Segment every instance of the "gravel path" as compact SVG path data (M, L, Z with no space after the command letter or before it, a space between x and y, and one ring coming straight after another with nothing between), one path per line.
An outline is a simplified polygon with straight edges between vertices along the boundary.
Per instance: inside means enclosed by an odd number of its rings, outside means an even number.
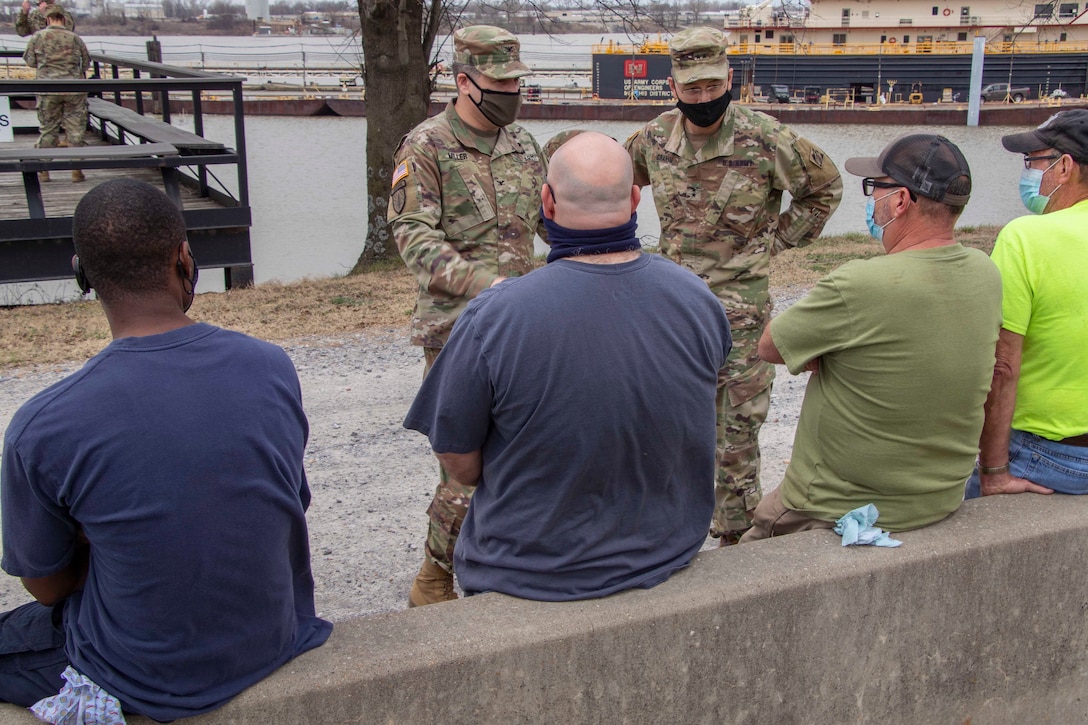
M308 514L318 613L332 620L405 608L410 582L420 566L427 519L426 510L437 482L436 464L424 437L400 425L419 384L423 368L421 349L408 344L406 327L343 336L296 341L284 346L298 369L311 430L305 465L314 497ZM764 460L762 479L766 491L777 486L787 465L806 377L792 377L780 365L769 417L760 434ZM32 395L80 367L76 364L64 366L41 366L0 371L0 430L5 429L16 409ZM0 575L0 612L30 600L16 578ZM779 308L790 304L803 290L779 290Z

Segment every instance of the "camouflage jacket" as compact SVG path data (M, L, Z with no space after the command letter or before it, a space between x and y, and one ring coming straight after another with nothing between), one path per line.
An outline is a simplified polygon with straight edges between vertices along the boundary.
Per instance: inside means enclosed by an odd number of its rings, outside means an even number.
M90 62L87 47L80 37L74 33L57 27L38 31L28 42L24 55L24 60L28 66L37 69L37 78L48 79L83 79Z
M48 24L44 15L37 7L33 7L29 12L25 12L20 9L15 22L15 28L18 35L22 37L29 36L36 32L46 28ZM64 14L64 30L74 31L74 18L67 9L62 7Z
M634 184L651 186L661 221L660 252L698 273L723 302L730 320L734 346L728 362L728 390L732 404L737 406L766 388L773 380L773 367L759 359L755 347L771 312L768 277L770 256L787 248L806 245L816 238L841 199L842 185L838 170L819 148L767 115L731 104L719 129L697 152L688 141L679 109L665 112L630 137L625 144L634 162ZM789 208L781 212L783 191L793 196Z
M403 139L395 155L388 217L400 254L419 282L419 293L412 320L412 344L434 347L442 347L456 319L469 301L501 276L518 276L532 270L534 233L544 233L539 213L540 195L546 172L546 159L534 138L516 123L499 130L497 139L480 137L461 121L451 102L444 112L420 124Z

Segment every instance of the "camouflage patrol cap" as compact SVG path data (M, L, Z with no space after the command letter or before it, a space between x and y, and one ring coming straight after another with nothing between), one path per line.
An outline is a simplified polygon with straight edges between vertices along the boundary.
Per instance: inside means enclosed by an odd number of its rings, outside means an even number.
M60 6L53 4L49 4L47 8L42 12L46 18L59 18L63 19L65 16L64 10Z
M516 36L501 28L493 26L479 25L457 30L454 34L454 51L453 62L466 64L477 68L483 75L496 80L502 80L521 77L532 73L531 69L520 61L520 44Z
M708 27L687 28L673 36L669 43L673 81L679 84L685 84L704 79L724 80L728 78L729 65L726 53L726 36L719 30Z
M556 151L565 143L576 136L586 131L586 129L568 129L560 132L547 141L543 148L546 158L550 160Z

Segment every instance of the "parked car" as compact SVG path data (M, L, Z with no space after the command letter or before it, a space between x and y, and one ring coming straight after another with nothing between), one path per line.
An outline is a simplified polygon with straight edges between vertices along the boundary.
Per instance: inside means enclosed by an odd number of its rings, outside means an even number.
M788 86L780 84L771 84L766 95L767 102L772 103L790 103L790 90Z
M981 98L982 102L991 101L1004 101L1009 97L1014 104L1021 102L1030 96L1030 88L1026 87L1012 87L1007 83L994 83L986 86L981 93Z
M823 94L821 88L814 86L806 86L804 89L804 102L816 104L821 102L821 97Z

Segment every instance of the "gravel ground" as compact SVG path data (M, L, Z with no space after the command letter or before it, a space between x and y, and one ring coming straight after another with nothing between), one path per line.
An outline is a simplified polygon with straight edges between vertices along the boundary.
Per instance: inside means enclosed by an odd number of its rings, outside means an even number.
M311 430L305 465L314 497L308 514L318 614L333 620L405 608L409 586L420 565L427 520L426 511L437 482L436 464L424 437L400 425L418 387L423 369L421 349L408 344L406 327L343 336L296 341L284 346L298 369ZM764 490L776 488L788 462L806 376L793 377L780 365L769 417L761 432ZM35 393L79 368L79 363L65 366L31 367L0 371L0 431L6 428L15 410ZM0 575L0 612L30 600L17 579ZM779 290L779 308L793 302L803 290Z

